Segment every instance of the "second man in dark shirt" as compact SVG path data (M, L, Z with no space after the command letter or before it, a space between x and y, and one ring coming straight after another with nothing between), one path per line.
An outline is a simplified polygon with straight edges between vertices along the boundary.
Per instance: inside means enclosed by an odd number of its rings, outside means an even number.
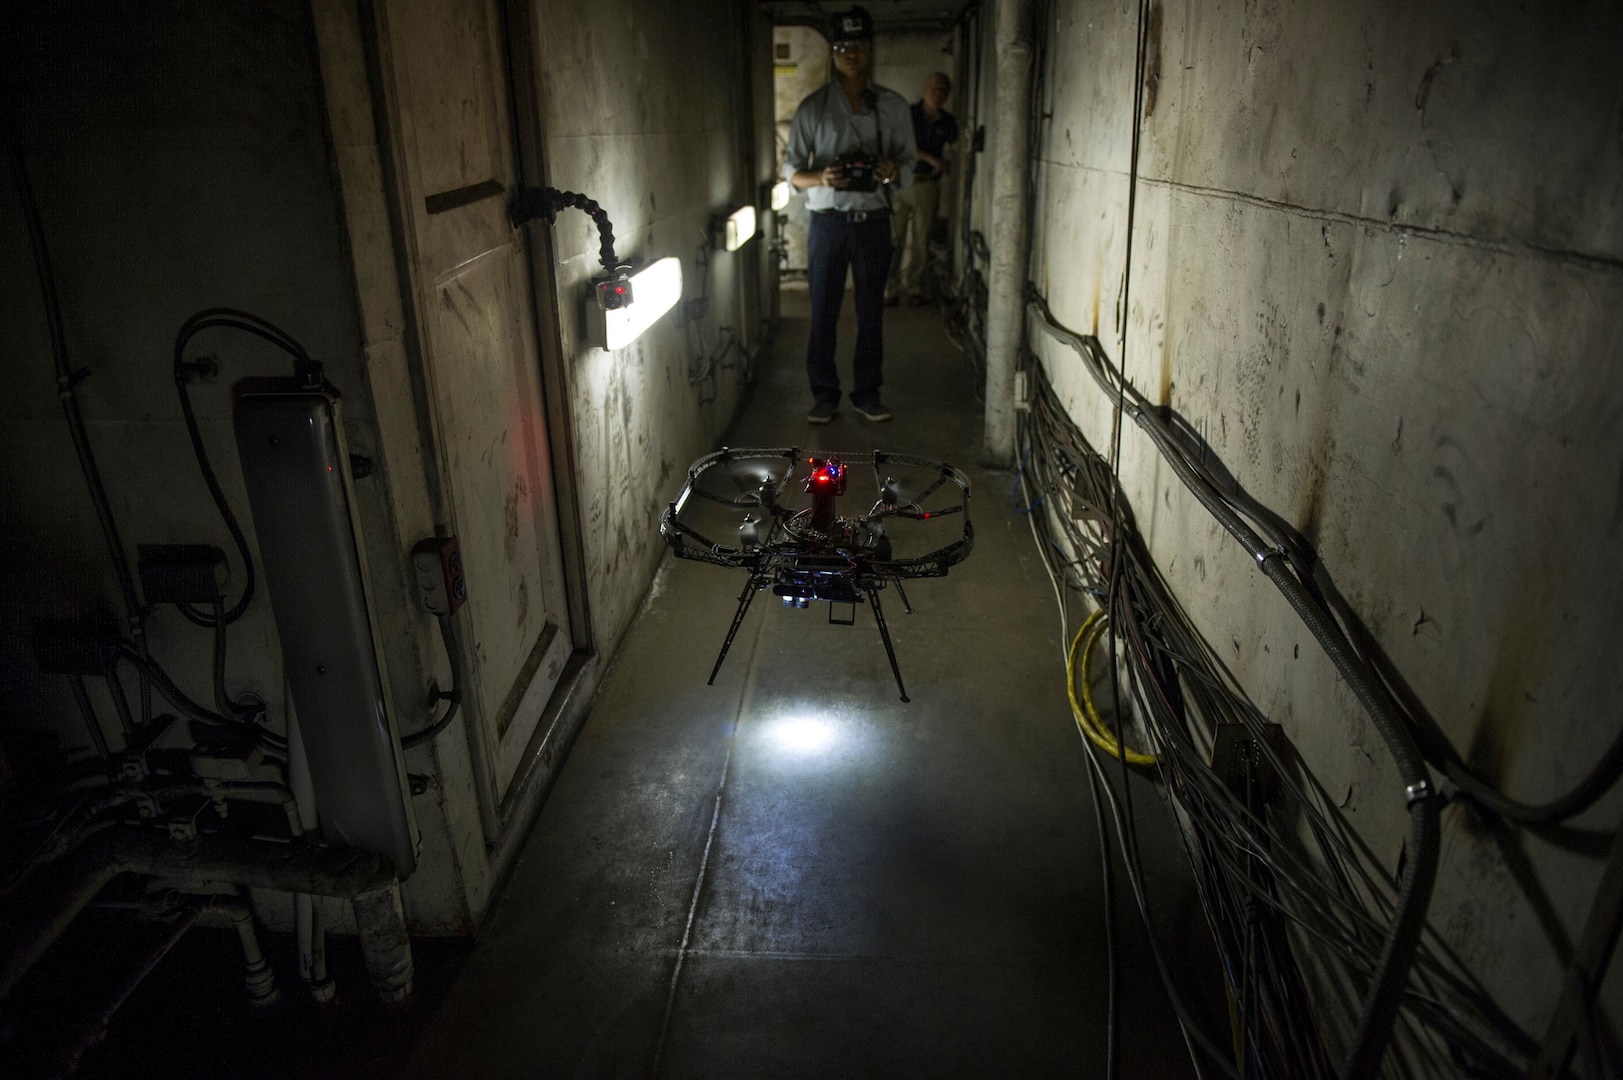
M956 119L943 107L951 92L951 81L945 73L936 72L926 79L920 101L912 105L911 113L918 154L912 185L896 194L891 222L893 251L892 264L886 295L886 304L896 304L904 293L910 303L923 303L928 299L925 272L928 236L939 210L940 190L948 168L947 147L958 140L959 130Z

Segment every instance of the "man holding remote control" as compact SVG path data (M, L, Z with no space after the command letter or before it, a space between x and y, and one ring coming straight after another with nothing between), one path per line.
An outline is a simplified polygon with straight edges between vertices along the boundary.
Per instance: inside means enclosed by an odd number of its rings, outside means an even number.
M836 333L848 267L853 277L857 332L850 399L854 411L872 421L885 421L893 416L881 401L884 293L891 260L890 191L911 184L917 154L910 107L900 93L872 84L873 22L866 9L855 7L832 18L829 33L836 77L801 103L792 121L783 174L796 188L807 190L811 216L808 240L808 278L811 306L811 328L806 360L813 403L806 420L820 425L834 419L842 392L835 359Z

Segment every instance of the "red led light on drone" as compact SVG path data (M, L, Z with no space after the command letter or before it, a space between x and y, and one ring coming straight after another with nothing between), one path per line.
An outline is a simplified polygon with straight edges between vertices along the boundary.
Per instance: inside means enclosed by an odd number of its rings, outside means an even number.
M822 494L837 496L844 493L847 479L847 471L841 462L831 459L826 460L813 458L808 461L814 467L806 481L806 490Z

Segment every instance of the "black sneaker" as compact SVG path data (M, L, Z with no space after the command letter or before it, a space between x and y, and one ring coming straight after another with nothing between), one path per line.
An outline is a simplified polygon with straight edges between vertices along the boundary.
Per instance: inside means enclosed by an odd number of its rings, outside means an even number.
M813 424L827 424L833 419L837 410L836 404L832 402L816 402L806 414L806 420Z
M893 415L880 401L876 400L863 404L852 402L852 406L858 414L871 421L878 422L891 420Z

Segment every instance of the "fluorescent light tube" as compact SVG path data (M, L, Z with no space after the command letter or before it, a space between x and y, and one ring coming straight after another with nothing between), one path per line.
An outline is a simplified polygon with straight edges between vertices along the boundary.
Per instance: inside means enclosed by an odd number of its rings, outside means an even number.
M785 180L781 180L772 186L770 198L770 208L774 211L780 211L788 206L792 192L790 183Z
M746 243L756 234L756 212L754 207L746 205L732 213L726 220L724 231L724 246L726 251L736 251Z

